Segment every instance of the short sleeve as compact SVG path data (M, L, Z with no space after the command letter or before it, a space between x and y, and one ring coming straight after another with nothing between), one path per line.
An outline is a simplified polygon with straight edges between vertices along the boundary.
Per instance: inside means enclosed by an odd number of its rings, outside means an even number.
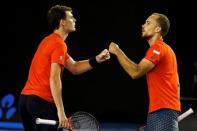
M62 43L61 45L58 45L53 51L51 55L51 63L58 63L62 65L64 65L66 60L69 58L69 54L68 56L66 45L65 47Z
M161 48L160 50L159 46L154 46L150 48L149 49L146 54L145 56L145 60L146 59L150 61L156 65L157 64L158 64L161 58Z

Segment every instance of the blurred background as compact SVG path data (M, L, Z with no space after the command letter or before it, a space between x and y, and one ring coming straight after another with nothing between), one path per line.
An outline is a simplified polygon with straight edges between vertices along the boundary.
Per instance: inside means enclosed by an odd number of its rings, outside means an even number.
M0 58L1 62L0 66L1 70L0 81L0 128L6 129L7 127L11 128L22 129L17 107L19 95L26 82L31 61L39 43L43 38L50 33L47 26L46 17L47 12L50 7L57 4L67 5L73 8L73 13L76 20L76 32L70 33L66 41L69 54L76 60L87 59L98 54L104 49L108 47L111 41L118 43L120 47L128 57L137 63L143 58L146 52L149 47L147 41L141 38L141 28L148 16L155 12L166 14L171 22L171 27L168 34L163 40L170 45L176 54L177 58L181 89L182 112L191 107L196 111L197 99L197 68L196 34L196 18L194 3L186 1L180 1L176 3L169 0L119 0L115 1L111 0L92 0L46 0L10 1L9 0L1 4L1 22L1 45ZM148 100L146 80L144 76L137 80L132 80L121 67L115 57L112 55L110 60L101 64L96 68L84 74L76 76L65 70L62 80L63 84L63 95L66 114L70 115L76 111L81 110L92 113L102 123L129 123L144 124L146 121L146 117L148 109ZM181 129L187 128L191 131L197 128L192 122L197 122L197 116L180 123ZM14 127L10 122L16 124Z

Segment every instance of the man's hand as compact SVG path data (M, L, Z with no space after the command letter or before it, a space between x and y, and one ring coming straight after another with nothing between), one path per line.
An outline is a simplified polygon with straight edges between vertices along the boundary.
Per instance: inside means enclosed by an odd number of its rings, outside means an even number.
M116 53L119 48L119 47L116 43L112 42L111 42L109 46L109 52L115 55L116 55Z
M103 62L109 59L110 59L110 54L108 50L106 49L104 49L100 54L96 56L96 61L99 63Z
M59 128L69 128L70 126L68 119L66 116L64 112L59 111L58 113L59 123L58 129Z

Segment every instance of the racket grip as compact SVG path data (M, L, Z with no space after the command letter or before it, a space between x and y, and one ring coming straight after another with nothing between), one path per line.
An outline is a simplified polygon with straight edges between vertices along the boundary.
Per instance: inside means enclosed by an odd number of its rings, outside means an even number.
M193 109L191 108L185 112L178 117L178 122L179 122L191 114L194 113Z
M58 123L58 122L54 120L50 120L46 119L36 118L36 124L42 124L53 125L57 125Z

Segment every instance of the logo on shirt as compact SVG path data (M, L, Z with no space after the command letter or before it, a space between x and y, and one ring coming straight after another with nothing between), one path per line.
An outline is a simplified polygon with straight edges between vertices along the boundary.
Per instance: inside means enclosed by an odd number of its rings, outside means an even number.
M65 58L62 56L60 56L59 59L62 60Z
M160 52L154 49L153 52L154 53L158 55L160 55Z
M154 49L153 52L152 56L150 57L152 61L158 61L158 57L160 54L160 52Z

